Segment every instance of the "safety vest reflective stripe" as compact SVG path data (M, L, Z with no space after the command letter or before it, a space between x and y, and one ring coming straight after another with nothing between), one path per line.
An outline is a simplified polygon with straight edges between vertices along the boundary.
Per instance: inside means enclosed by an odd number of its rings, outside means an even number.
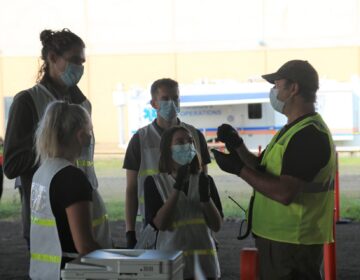
M79 167L89 167L94 165L94 162L89 160L78 160L80 159L76 160L76 165Z
M42 219L35 217L32 216L31 218L31 222L38 225L42 226L46 226L51 227L49 226L54 226L56 225L55 220L47 219ZM93 220L92 222L92 226L94 227L99 225L106 221L108 219L108 215L107 214L99 218Z
M61 256L57 256L44 254L35 253L31 253L31 259L42 262L55 263L61 263Z
M92 220L92 226L95 227L103 223L107 220L108 220L108 215L106 214L96 219Z
M313 182L307 183L303 189L302 188L302 192L307 193L317 193L326 192L330 190L334 190L334 180L332 180L324 184L320 183Z
M157 169L146 169L144 170L143 170L139 172L139 176L147 176L154 175L159 173L159 170Z
M189 225L193 225L206 224L205 220L202 218L196 218L198 219L183 220L178 222L174 222L173 224L173 228L177 228Z
M197 254L198 255L216 255L217 253L216 254L216 249L199 249L197 250L187 250L183 251L184 256L188 256Z
M31 216L31 223L41 226L51 227L56 225L55 220L53 219L42 219L37 217Z

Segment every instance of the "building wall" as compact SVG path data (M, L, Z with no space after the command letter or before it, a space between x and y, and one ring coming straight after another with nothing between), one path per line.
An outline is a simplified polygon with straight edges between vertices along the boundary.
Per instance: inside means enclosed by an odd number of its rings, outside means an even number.
M167 77L173 78L182 83L190 83L200 79L206 80L233 79L241 82L250 79L259 79L261 74L275 71L286 61L292 59L307 59L318 70L320 77L342 81L349 81L353 75L360 76L360 47L354 47L286 49L265 49L219 52L195 52L109 55L91 55L87 57L84 76L79 85L82 90L92 103L93 109L93 121L97 144L100 149L117 149L118 137L118 116L117 109L114 104L112 95L120 83L125 91L133 87L148 88L151 83L158 78ZM39 62L37 57L24 56L20 57L12 56L0 56L0 135L4 135L4 97L14 96L17 92L30 87L35 83Z

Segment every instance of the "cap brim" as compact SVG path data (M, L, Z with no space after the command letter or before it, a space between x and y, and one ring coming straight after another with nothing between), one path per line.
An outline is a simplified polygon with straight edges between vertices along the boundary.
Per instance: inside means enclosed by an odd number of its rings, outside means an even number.
M283 78L283 77L280 76L279 73L273 73L269 74L263 75L261 77L270 83L274 84L275 82L275 80L279 80Z

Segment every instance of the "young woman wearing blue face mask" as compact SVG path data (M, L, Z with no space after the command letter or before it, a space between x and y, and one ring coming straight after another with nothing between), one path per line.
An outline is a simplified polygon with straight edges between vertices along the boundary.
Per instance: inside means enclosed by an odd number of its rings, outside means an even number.
M190 132L185 127L175 126L165 131L162 136L160 144L160 157L159 166L160 174L149 176L145 179L144 193L145 203L145 223L149 224L158 231L155 248L162 250L182 250L184 254L185 265L184 272L184 279L194 279L194 254L198 255L201 267L207 279L216 279L220 277L220 269L214 240L211 235L211 230L215 232L220 230L223 215L220 199L213 179L209 176L200 171L200 164Z
M126 189L126 195L125 212L127 249L133 249L137 242L135 228L138 210L139 211L143 222L145 218L144 193L144 182L148 174L155 174L159 172L158 168L159 162L161 136L165 130L177 125L187 128L191 133L194 139L194 145L201 158L202 170L207 172L207 164L211 162L205 138L203 134L197 129L191 125L181 121L178 115L180 108L179 85L175 80L168 78L163 78L154 81L150 88L151 96L151 106L157 111L157 116L152 123L140 128L131 138L126 151L123 168L126 169L127 184Z
M41 57L43 63L38 74L37 83L32 88L22 91L15 96L12 105L10 109L4 146L4 172L7 177L11 179L19 176L21 180L21 186L20 191L22 198L22 212L24 236L29 246L30 204L30 190L32 177L38 166L35 164L34 133L40 119L49 103L58 100L80 105L84 108L91 114L91 104L80 90L77 85L82 76L84 69L85 56L84 51L85 45L81 38L67 29L57 31L45 30L40 33L40 40L42 44ZM85 172L93 188L97 189L97 180L94 172L93 163L94 139L92 134L90 145L84 148L77 162L78 166Z

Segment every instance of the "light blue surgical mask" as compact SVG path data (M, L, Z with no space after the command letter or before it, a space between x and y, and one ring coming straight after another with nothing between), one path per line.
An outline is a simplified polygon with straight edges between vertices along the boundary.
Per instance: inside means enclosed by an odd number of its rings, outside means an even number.
M172 153L172 159L177 163L180 165L184 165L189 163L192 161L196 154L196 151L194 145L191 143L186 143L188 144L178 145L174 145L171 147Z
M278 89L274 88L271 88L269 98L270 98L270 102L274 110L280 113L283 113L284 105L285 107L285 102L278 99Z
M80 80L82 76L84 71L84 67L83 65L79 65L69 62L68 63L63 73L61 73L60 78L67 87L71 87L76 85Z
M89 148L91 145L92 139L92 135L90 134L86 134L85 136L85 140L83 146L85 148Z
M179 105L178 107L173 100L169 100L167 101L159 101L159 108L157 112L162 118L168 121L170 121L176 117L180 111Z

